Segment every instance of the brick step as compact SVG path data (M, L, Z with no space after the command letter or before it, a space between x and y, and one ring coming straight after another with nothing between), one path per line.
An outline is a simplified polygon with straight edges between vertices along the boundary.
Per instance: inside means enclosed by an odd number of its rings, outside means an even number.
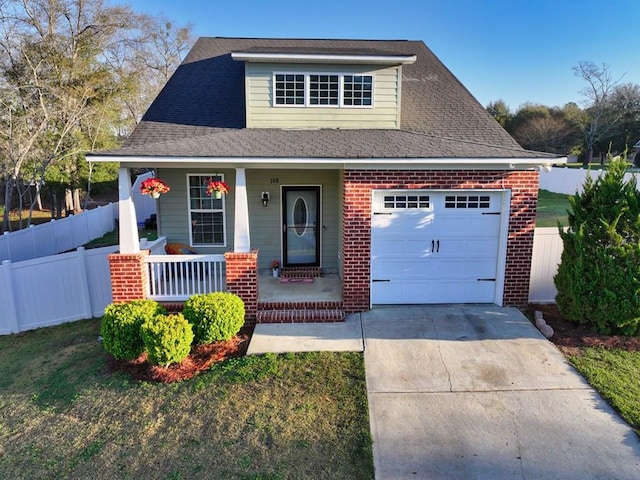
M181 313L183 310L184 306L184 302L159 302L167 311L170 314L174 314Z
M259 310L257 313L256 324L279 323L318 323L341 322L345 320L345 312L340 309L304 309L284 310Z
M322 269L319 267L285 267L280 270L280 276L283 278L309 278L322 277L323 275Z
M344 307L342 301L316 301L311 300L307 301L280 301L258 302L257 309L258 311L265 310L340 310Z

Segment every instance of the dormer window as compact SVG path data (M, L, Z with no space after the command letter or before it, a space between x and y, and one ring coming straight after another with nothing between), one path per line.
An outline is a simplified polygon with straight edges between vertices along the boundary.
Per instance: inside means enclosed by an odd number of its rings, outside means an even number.
M339 89L339 75L309 75L309 105L338 105Z
M294 73L274 73L274 83L273 102L275 106L301 106L313 107L317 106L350 107L373 107L373 75Z
M372 106L372 95L373 85L372 76L368 75L346 75L343 79L343 104L349 106Z
M275 92L274 97L276 105L304 105L305 101L305 82L304 75L298 74L275 74Z

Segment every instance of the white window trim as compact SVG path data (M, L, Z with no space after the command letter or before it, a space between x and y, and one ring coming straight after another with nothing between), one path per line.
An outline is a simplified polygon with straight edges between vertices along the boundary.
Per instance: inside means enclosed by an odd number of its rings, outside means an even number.
M305 108L308 100L308 77L305 73L291 72L283 72L279 71L277 72L273 72L272 79L272 89L271 93L272 99L272 106L280 108ZM303 75L304 88L303 97L303 104L276 104L276 75Z
M221 181L224 181L224 174L220 173L188 173L186 176L186 183L187 193L186 197L187 203L187 226L189 233L189 245L193 247L227 247L226 195L223 195L221 199L223 208L210 210L208 209L191 209L190 185L189 181L190 177L204 177L208 176L213 177L220 177ZM192 212L201 213L213 213L222 212L223 236L223 243L194 243L193 230L191 222L191 216Z
M325 72L320 72L312 71L308 72L292 71L273 71L272 76L271 103L273 107L280 108L304 108L363 109L370 109L375 107L375 84L376 82L374 73ZM338 105L316 105L310 103L310 75L336 75L339 77L338 88ZM277 104L275 95L276 75L304 75L304 104ZM344 76L368 76L372 78L371 101L371 105L344 105Z

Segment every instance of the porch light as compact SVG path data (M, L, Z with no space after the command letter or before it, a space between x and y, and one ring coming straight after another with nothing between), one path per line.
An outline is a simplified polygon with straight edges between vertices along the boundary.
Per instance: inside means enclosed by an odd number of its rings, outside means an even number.
M263 207L267 207L268 203L270 199L270 195L269 192L261 192L261 198L263 206Z

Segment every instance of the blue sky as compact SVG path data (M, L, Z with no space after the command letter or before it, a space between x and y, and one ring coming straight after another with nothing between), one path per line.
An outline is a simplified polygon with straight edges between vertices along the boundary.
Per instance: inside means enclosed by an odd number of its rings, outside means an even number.
M513 111L525 101L560 107L571 100L580 104L583 99L579 91L586 85L573 75L572 67L584 60L607 64L616 79L622 77L621 82L640 83L640 2L636 0L396 0L385 2L367 2L347 0L291 1L238 0L234 1L204 0L129 0L134 9L141 12L160 13L179 24L191 23L197 36L390 39L422 40L444 63L483 105L502 98Z

